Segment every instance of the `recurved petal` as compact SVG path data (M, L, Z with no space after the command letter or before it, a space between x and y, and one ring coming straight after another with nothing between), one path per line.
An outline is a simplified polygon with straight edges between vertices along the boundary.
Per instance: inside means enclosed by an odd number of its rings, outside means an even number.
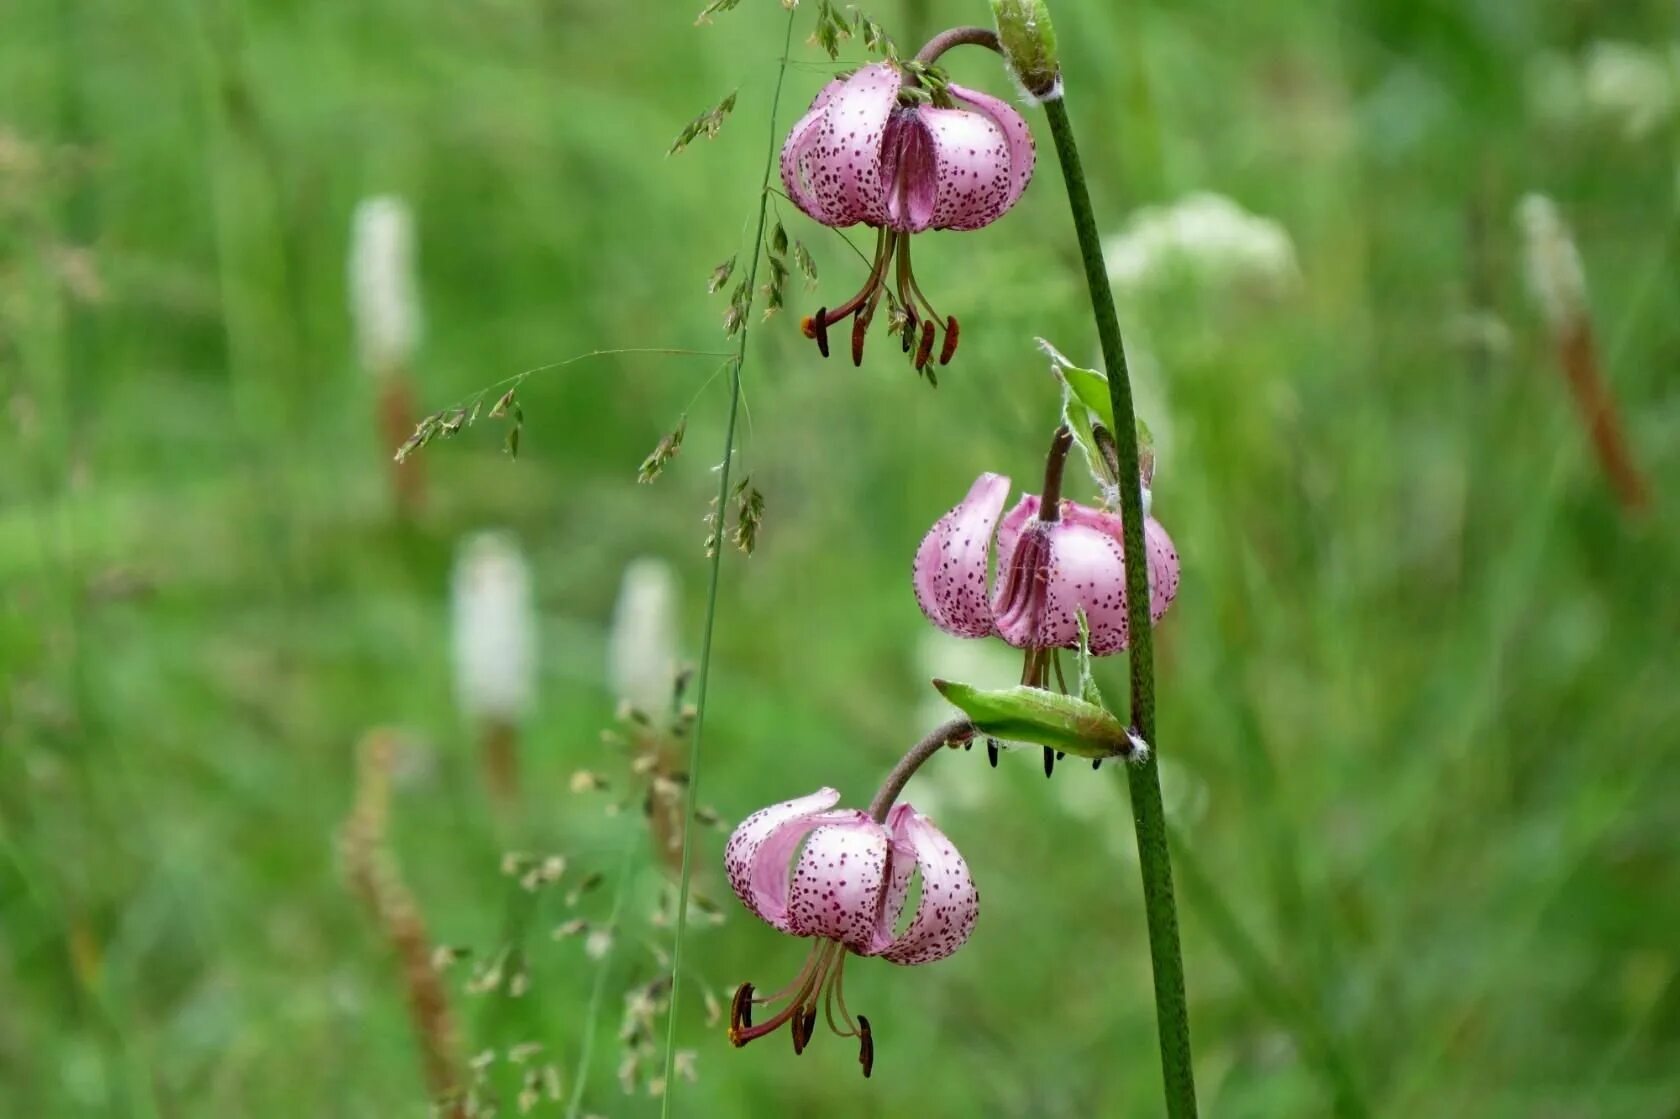
M1035 530L1035 538L1040 540L1038 556L1015 557L1023 533L1039 512L1039 498L1026 497L1007 515L999 532L999 581L993 604L999 632L1013 646L1078 648L1077 612L1083 608L1090 628L1090 652L1102 656L1124 648L1128 640L1127 600L1120 518L1069 501L1062 504L1058 521ZM1015 570L1028 560L1042 567L1037 571Z
M818 119L808 135L798 134L799 125L783 150L782 172L789 193L808 214L828 225L847 226L864 220L879 225L886 219L882 181L879 167L884 129L894 107L902 78L897 68L887 62L864 67L835 86L824 89L807 115ZM799 145L796 151L793 146L797 134Z
M1180 562L1174 546L1164 527L1152 517L1146 520L1146 548L1149 561L1151 601L1151 623L1158 623L1176 597L1180 579Z
M980 476L962 502L939 519L920 544L913 564L913 582L917 600L925 615L942 629L960 637L985 637L993 632L992 616L987 593L988 557L993 531L1010 489L1009 478L988 472Z
M880 165L888 228L899 232L920 233L932 224L938 189L938 164L933 137L920 113L900 107L891 112L884 134Z
M762 919L780 929L786 930L790 865L793 851L807 834L822 823L826 812L840 801L839 791L825 787L810 795L769 806L750 815L737 826L727 842L724 856L729 883L744 905Z
M1036 155L1031 133L1023 118L1006 102L974 90L952 84L950 91L960 107L955 109L923 108L919 112L932 133L937 157L939 189L932 218L933 227L972 231L992 223L1015 204L1032 178Z
M787 194L801 210L816 221L829 225L850 225L854 222L845 220L846 214L834 205L834 192L820 193L815 187L817 170L812 163L812 154L827 129L827 115L823 107L829 92L825 89L809 112L795 124L788 136L780 155L780 173Z
M796 935L835 939L859 954L869 954L875 947L891 846L886 829L859 810L845 820L826 824L811 832L792 874L787 929Z
M906 804L895 807L888 821L895 845L913 850L921 878L921 892L917 910L904 934L891 942L880 954L891 962L907 965L926 963L947 957L968 940L978 916L978 892L966 863L951 841L928 819Z

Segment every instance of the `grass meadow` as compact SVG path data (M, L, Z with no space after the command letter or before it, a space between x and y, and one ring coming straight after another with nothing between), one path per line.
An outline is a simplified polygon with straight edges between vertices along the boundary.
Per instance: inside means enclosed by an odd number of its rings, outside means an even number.
M468 953L443 973L464 1058L484 1054L483 1085L513 1115L528 1071L552 1063L562 1090L537 1092L532 1115L657 1116L646 1069L622 1091L624 998L660 978L672 936L659 915L670 877L625 777L606 651L622 574L640 556L673 566L680 656L699 657L709 564L702 547L729 401L723 357L602 350L734 351L707 274L751 242L786 13L758 0L694 26L699 0L10 1L0 13L0 1116L421 1116L429 1106L398 964L346 883L336 838L356 796L356 744L381 727L399 743L387 845L434 941ZM1669 1117L1680 1114L1680 129L1680 13L1662 0L1053 1L1071 111L1105 230L1198 191L1222 194L1287 231L1294 273L1272 285L1179 268L1122 292L1121 315L1161 454L1152 499L1183 560L1180 597L1157 631L1160 752L1174 826L1197 1083L1207 1116ZM853 291L864 267L844 240L772 195L769 211L815 260L817 289L792 276L782 314L752 313L733 469L765 496L755 554L724 547L698 798L729 822L827 783L857 804L940 715L930 676L1012 672L999 644L932 641L908 580L917 541L983 469L1034 488L1060 398L1034 337L1095 362L1090 309L1043 113L1024 110L1039 139L1038 178L1009 217L982 231L918 240L921 283L963 322L961 353L931 389L878 332L862 367L818 356L798 317ZM720 829L695 827L694 887L722 910L689 926L676 1036L696 1075L672 1086L674 1114L1119 1117L1161 1113L1144 911L1123 779L1070 761L1046 782L1035 750L937 757L909 789L965 852L985 899L973 941L932 968L854 961L846 997L876 1025L875 1075L859 1077L853 1044L820 1034L800 1059L779 1039L733 1051L701 992L786 982L805 950L742 912L722 879ZM397 512L375 378L360 368L345 287L352 211L383 192L413 207L424 335L409 372L419 409L436 412L523 371L519 455L488 417L415 455L424 504ZM538 653L516 797L492 798L453 685L450 582L463 538L505 531L528 559ZM1624 509L1597 464L1543 311L1529 295L1518 201L1551 196L1579 243L1599 363L1653 497L1643 513ZM827 78L866 57L854 39L836 64L810 43L811 0L797 11L775 143ZM989 16L979 0L882 0L869 11L902 41ZM501 869L507 851L565 855L562 881L532 892ZM740 100L717 137L665 154L682 125L736 88ZM948 58L956 80L1007 95L996 61L972 49ZM686 415L684 446L654 485L637 484L641 460ZM550 931L574 918L613 930L606 956ZM1656 62L1629 78L1592 70L1608 43ZM520 961L521 982L468 991L495 961ZM1123 657L1099 668L1110 698L1125 695ZM607 791L573 792L580 768L609 774Z

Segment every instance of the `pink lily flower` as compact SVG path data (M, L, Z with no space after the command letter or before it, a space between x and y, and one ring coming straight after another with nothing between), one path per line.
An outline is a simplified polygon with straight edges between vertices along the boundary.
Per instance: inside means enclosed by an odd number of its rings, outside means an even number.
M1044 515L1039 496L1027 495L998 523L1012 485L1007 477L986 472L974 484L963 501L937 521L917 550L913 568L915 595L924 614L944 631L963 637L1001 636L1010 646L1034 650L1078 647L1077 611L1083 609L1089 622L1091 653L1103 656L1126 648L1129 639L1128 602L1120 516L1069 501L1055 501L1055 516ZM1145 538L1149 564L1151 623L1158 623L1177 594L1181 569L1177 554L1164 528L1152 517L1146 519ZM988 591L988 568L995 534L996 578Z
M905 73L897 63L881 61L827 84L791 131L781 153L781 175L789 197L811 218L836 229L864 223L880 230L868 280L856 295L831 311L825 307L803 321L804 330L828 356L828 327L853 315L853 363L861 364L864 335L880 301L890 288L906 319L899 326L906 353L916 338L916 368L921 371L930 361L938 322L946 329L938 361L946 365L955 351L959 334L956 318L939 316L912 275L910 236L928 229L976 230L989 224L1013 207L1031 180L1035 159L1033 138L1022 116L1002 100L959 85L942 83L930 92L905 83ZM888 270L896 255L896 275L889 281Z
M810 795L764 808L741 822L728 841L724 858L730 883L745 906L775 929L816 940L803 968L788 986L768 997L755 997L752 983L743 983L734 996L728 1037L737 1048L790 1023L795 1052L800 1054L811 1039L819 1000L834 1033L858 1038L863 1074L871 1075L874 1043L867 1017L850 1013L843 995L843 970L848 955L879 956L901 965L923 964L949 956L968 939L978 915L978 895L966 862L943 833L907 803L894 806L881 824L859 809L835 809L840 793L827 787ZM895 936L913 872L921 871L921 898L908 927ZM787 1004L769 1020L754 1026L752 1007Z

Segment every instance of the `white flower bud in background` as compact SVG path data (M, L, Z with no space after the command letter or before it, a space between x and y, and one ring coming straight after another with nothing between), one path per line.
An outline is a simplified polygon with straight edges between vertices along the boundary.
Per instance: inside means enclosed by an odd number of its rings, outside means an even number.
M1529 104L1536 115L1554 125L1569 127L1612 128L1624 141L1635 142L1647 139L1680 111L1680 44L1656 47L1620 41L1600 40L1589 44L1578 58L1556 52L1541 53L1530 63L1527 83Z
M1145 207L1132 214L1121 232L1104 239L1104 254L1111 281L1126 295L1182 274L1204 282L1258 286L1269 294L1280 294L1294 286L1300 277L1295 250L1287 230L1274 220L1249 213L1231 199L1214 193L1194 193L1166 206Z
M528 567L516 541L510 534L487 532L468 537L458 548L452 583L454 656L458 701L470 717L517 724L533 705L535 685L536 630Z
M1602 119L1618 122L1623 136L1629 140L1640 140L1651 134L1680 108L1680 45L1670 47L1667 52L1635 44L1600 40L1588 46L1582 68L1583 97L1591 111Z
M363 199L354 211L348 267L350 306L361 364L369 373L384 376L407 368L418 347L422 327L416 280L413 223L408 206L400 197L385 195Z
M1554 331L1563 331L1585 318L1588 310L1584 272L1578 249L1554 202L1541 194L1529 194L1518 204L1517 219L1524 239L1525 265L1529 289Z
M677 669L676 632L678 601L677 579L671 566L660 559L644 558L633 561L625 570L609 633L607 673L609 684L619 702L655 719L663 719L671 706Z

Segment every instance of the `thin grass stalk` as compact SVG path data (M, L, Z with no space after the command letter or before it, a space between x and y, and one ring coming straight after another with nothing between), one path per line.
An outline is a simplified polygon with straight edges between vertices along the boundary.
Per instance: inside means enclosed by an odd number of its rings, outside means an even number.
M696 710L688 762L689 777L682 835L682 858L679 879L663 1077L665 1087L661 1104L661 1117L671 1116L675 1092L674 1071L681 988L681 970L688 920L692 863L692 826L698 804L702 744L724 541L721 529L729 494L735 435L740 408L742 374L750 332L750 322L743 320L739 333L738 348L731 365L729 406L715 511L717 533L711 556L706 606L696 684ZM769 115L769 143L759 192L757 217L746 290L756 292L759 267L764 251L764 235L771 194L771 179L779 149L778 112L791 47L795 9L789 9Z

